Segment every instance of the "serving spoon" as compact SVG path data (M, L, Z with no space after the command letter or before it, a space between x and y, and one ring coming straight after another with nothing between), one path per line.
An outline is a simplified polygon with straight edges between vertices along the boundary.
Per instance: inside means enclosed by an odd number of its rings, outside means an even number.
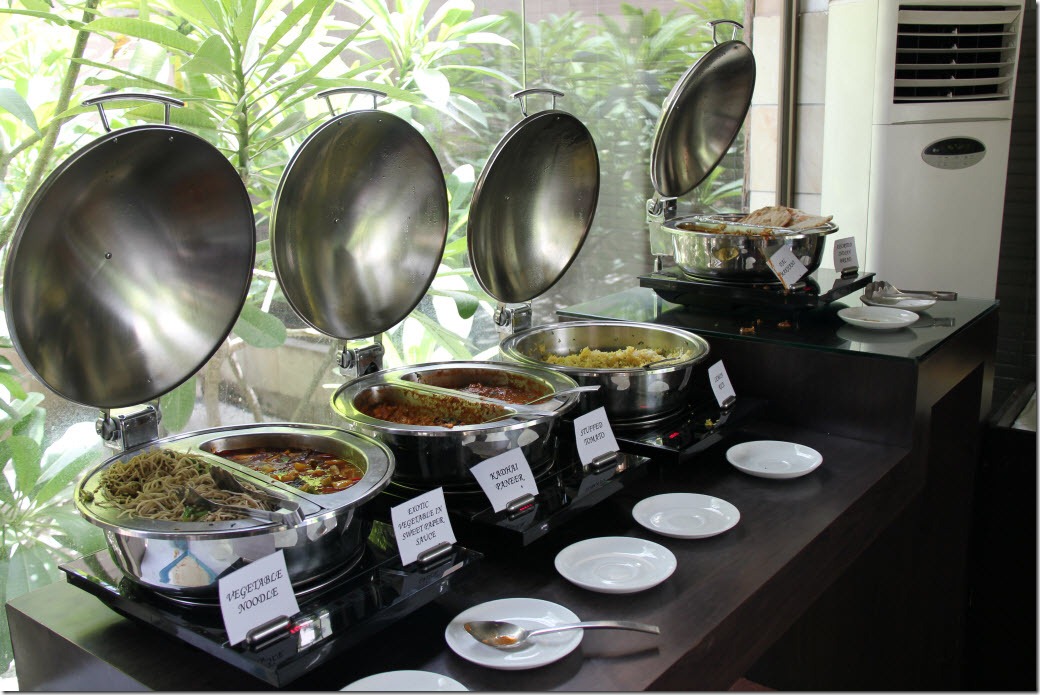
M464 624L464 628L475 639L487 645L503 650L510 650L530 645L529 638L539 635L578 629L613 629L630 630L655 634L661 634L658 626L628 621L605 621L588 621L529 630L513 623L502 621L472 621Z
M527 409L527 407L554 398L566 396L574 393L596 391L601 387L597 384L573 387L553 392L524 403L512 403L508 405L518 411L496 416L483 421L478 424L484 424L514 417L537 417L558 415L556 411L540 410L536 408Z

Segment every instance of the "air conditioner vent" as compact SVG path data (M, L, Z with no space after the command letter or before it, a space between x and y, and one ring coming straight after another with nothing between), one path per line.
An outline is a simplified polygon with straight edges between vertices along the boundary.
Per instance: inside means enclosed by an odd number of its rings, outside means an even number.
M979 5L975 6L901 5L899 9L896 49L893 99L895 103L1001 100L1009 99L1015 71L1017 24L1020 19L1020 8L1013 6Z

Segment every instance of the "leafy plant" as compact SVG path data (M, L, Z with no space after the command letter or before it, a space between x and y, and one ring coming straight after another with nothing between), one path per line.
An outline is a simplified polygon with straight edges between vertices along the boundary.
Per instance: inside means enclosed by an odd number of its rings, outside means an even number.
M92 422L72 426L54 444L44 447L46 411L40 405L45 395L23 390L9 360L0 356L0 454L0 537L3 541L0 559L0 601L4 602L54 581L59 577L58 564L103 548L105 544L102 532L81 517L71 502L70 485L86 468L100 462L104 456ZM5 612L0 614L0 672L6 671L14 659ZM1 338L0 347L11 348L9 339Z

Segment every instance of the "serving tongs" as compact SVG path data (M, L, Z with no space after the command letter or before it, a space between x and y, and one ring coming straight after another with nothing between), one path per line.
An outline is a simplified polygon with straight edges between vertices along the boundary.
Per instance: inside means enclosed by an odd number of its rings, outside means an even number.
M280 511L271 511L221 503L219 503L204 496L195 489L189 486L174 486L174 492L181 497L185 505L210 512L223 511L252 518L256 520L283 525L290 523L292 514Z
M212 511L223 510L247 516L254 519L288 525L293 525L303 521L304 516L298 503L260 490L246 488L233 474L218 466L211 464L208 470L217 487L226 491L246 495L275 510L253 508L216 502L204 496L195 489L188 486L178 486L177 492L183 498L184 504Z
M942 301L955 301L958 296L957 292L933 290L901 290L887 281L874 281L864 286L864 295L868 300L887 299L928 299Z

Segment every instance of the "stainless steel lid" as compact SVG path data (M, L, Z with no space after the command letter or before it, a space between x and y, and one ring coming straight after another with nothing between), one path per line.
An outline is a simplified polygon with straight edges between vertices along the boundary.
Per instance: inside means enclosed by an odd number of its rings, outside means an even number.
M754 89L756 74L755 59L749 47L741 41L733 40L718 44L714 33L719 23L740 24L729 20L717 20L710 23L716 45L706 53L680 78L664 101L656 130L651 156L651 182L658 194L664 197L679 197L691 191L705 179L722 159L740 131L749 108Z
M305 140L285 169L276 195L271 221L271 243L275 270L285 297L303 320L324 334L341 339L366 338L395 326L415 308L433 281L446 241L448 221L447 192L442 169L431 147L421 135L402 118L373 109L338 115L322 125ZM376 96L382 94L373 90L346 88L321 92L320 98L343 92L366 92Z
M473 272L480 286L491 296L501 302L519 303L527 301L543 293L556 283L577 256L591 226L598 199L600 170L596 146L587 128L574 116L555 109L555 97L564 95L554 90L530 89L512 94L521 101L525 118L508 132L498 144L481 173L473 193L468 222L468 250ZM523 99L531 93L548 93L554 96L553 108L527 117Z
M211 357L232 328L244 302L251 278L255 251L255 225L250 201L237 171L215 147L195 135L169 125L169 106L182 103L165 97L127 94L108 95L84 103L97 105L108 128L102 104L113 99L151 100L165 103L167 124L131 127L101 136L69 157L45 181L32 198L15 231L6 265L4 303L13 343L28 368L48 387L67 400L92 407L117 408L143 403L162 395L186 380Z

